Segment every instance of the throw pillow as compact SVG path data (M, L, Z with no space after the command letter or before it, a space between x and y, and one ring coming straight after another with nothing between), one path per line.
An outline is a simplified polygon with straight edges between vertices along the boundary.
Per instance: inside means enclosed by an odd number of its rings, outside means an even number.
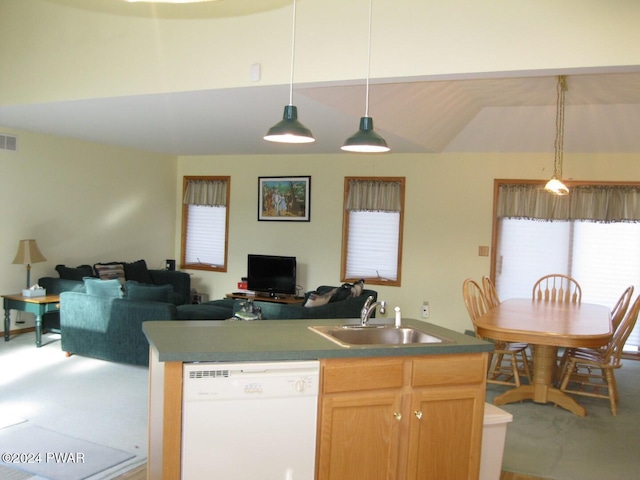
M312 293L308 296L307 300L304 305L306 307L315 307L325 305L329 303L333 295L338 291L337 287L323 294Z
M172 303L173 294L174 290L172 285L168 284L164 285L152 285L141 283L134 281L126 281L125 286L126 298L133 301L150 301L166 303Z
M113 263L111 264L95 264L94 267L98 277L103 280L118 279L123 285L125 281L125 276L124 265L119 263Z
M89 265L81 265L75 268L67 267L62 264L60 265L56 265L55 269L58 273L60 278L63 279L81 281L86 277L93 277L93 268Z
M124 263L124 271L126 280L135 281L141 283L151 284L153 283L145 260L142 259L137 261L129 263Z
M117 279L103 280L93 277L84 277L84 283L87 294L112 298L123 298L122 283Z

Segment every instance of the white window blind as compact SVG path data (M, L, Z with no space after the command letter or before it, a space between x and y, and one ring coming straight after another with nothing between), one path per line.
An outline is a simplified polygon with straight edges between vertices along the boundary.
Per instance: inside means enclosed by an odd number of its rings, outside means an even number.
M530 297L533 285L540 276L552 273L561 273L575 277L582 287L583 302L613 306L628 285L640 286L640 223L600 223L580 221L549 222L524 219L510 219L504 218L500 220L496 262L496 287L500 298Z
M640 287L640 223L608 223L576 222L574 237L574 255L573 276L578 279L583 290L583 301L608 305L612 307L619 297L624 289L631 285Z
M197 205L188 205L188 220L186 232L185 261L188 264L204 264L218 267L225 265L226 211L226 207L203 206Z
M394 281L398 280L398 258L400 223L400 212L358 211L349 211L349 226L347 247L346 278L375 278Z
M551 273L566 273L569 269L570 258L569 254L570 230L570 222L548 222L520 219L505 219L500 219L499 235L496 262L496 273L495 284L500 298L526 298L531 296L533 286L536 280L544 275Z

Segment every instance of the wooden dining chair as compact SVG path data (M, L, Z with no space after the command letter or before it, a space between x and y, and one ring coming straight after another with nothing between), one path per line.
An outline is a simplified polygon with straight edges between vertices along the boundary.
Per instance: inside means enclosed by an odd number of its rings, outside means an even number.
M499 304L500 300L494 283L493 282L490 277L485 275L482 279L483 292L489 307L491 308Z
M582 295L581 287L575 279L569 276L561 274L551 274L540 277L533 286L532 295L533 300L542 300L551 302L570 303L580 303Z
M489 357L487 377L487 383L516 386L521 384L520 377L525 376L531 382L529 363L526 351L527 343L509 343L483 337L477 334L476 320L483 315L491 308L488 303L483 290L478 283L471 279L466 279L463 283L463 298L477 337L492 342L494 346L494 351Z
M615 334L628 309L634 290L634 286L632 285L625 289L612 309L611 314L612 332ZM560 363L560 367L558 370L558 376L557 380L561 381L567 366L568 356L576 351L589 352L597 351L604 352L608 349L608 345L597 348L565 348Z
M614 306L611 313L612 330L615 332L616 331L625 315L630 303L634 290L634 286L632 285L627 287L618 300Z
M491 308L497 305L501 302L499 297L494 283L489 276L484 275L482 278L483 291L489 307ZM533 371L533 347L529 345L525 344L528 350L525 352L527 363L529 368L529 372ZM521 375L527 373L521 369L520 371ZM530 351L529 355L526 353Z
M621 358L624 345L635 325L640 311L640 294L626 313L604 351L599 350L575 349L568 354L567 363L564 369L560 390L572 394L598 398L609 398L612 414L617 416L617 405L619 397L614 371L622 366Z

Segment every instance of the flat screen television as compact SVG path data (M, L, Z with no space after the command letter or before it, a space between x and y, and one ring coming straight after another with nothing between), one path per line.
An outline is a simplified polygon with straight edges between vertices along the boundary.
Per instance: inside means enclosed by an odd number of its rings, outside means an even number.
M248 254L247 277L247 288L259 294L272 296L285 295L295 295L296 291L296 257Z

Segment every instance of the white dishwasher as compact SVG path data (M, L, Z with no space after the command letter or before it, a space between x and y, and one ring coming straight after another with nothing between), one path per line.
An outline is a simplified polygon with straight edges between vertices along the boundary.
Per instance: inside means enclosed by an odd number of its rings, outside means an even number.
M184 363L183 379L182 480L313 480L315 467L316 429L319 370L319 361L216 363Z

